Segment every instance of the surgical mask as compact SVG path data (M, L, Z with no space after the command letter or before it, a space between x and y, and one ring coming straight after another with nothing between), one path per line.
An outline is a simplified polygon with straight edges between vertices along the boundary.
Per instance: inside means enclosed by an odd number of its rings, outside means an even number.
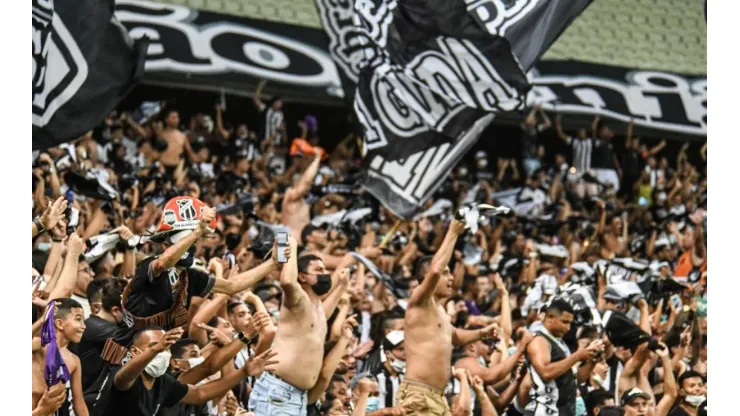
M690 405L693 407L697 407L701 405L705 400L706 402L706 396L700 395L688 395L690 396L686 396L685 401Z
M429 223L430 224L426 224L422 227L423 231L427 232L431 232L433 229L433 224Z
M394 358L391 364L394 370L400 373L405 373L406 367L406 363L405 361Z
M331 275L327 274L321 274L317 276L317 282L311 286L313 290L316 295L321 296L329 292L332 286Z
M575 414L577 416L585 416L587 415L587 411L585 403L582 397L577 397L575 403L576 407Z
M190 358L186 359L191 369L196 367L201 364L205 361L205 358L201 356L201 357Z
M379 410L379 398L376 396L372 397L369 397L367 401L366 407L366 411L370 412Z
M51 247L51 243L49 242L39 242L37 245L37 249L42 252L47 252L49 251Z
M154 378L158 378L164 374L169 366L171 355L170 351L163 351L156 355L152 361L146 366L145 370L148 375Z
M603 387L604 387L604 383L605 384L603 379L601 376L597 374L593 374L593 380L598 384Z
M259 235L260 234L259 230L256 226L252 225L253 226L250 226L248 230L248 234L251 240L255 240Z

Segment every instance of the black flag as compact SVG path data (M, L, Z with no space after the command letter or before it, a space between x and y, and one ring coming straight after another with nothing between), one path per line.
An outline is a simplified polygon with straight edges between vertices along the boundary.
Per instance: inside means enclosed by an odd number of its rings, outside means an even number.
M365 188L400 218L412 217L441 184L448 173L472 146L497 113L523 108L525 96L531 86L525 74L566 27L589 4L591 0L514 0L507 2L496 0L390 0L348 1L316 0L332 54L344 78L346 91L350 82L357 82L354 97L355 112L364 129Z
M143 73L147 46L147 40L132 41L127 31L114 16L114 0L32 0L33 68L32 95L33 105L33 150L48 148L81 136L103 120L108 113L123 99Z

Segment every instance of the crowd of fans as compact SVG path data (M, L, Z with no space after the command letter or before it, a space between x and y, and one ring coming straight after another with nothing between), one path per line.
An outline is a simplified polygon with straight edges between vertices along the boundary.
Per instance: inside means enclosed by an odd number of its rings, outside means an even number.
M103 124L77 141L33 155L33 415L442 415L706 415L707 318L706 169L691 165L684 146L673 164L660 154L665 142L650 149L628 130L625 152L616 152L612 144L613 131L600 119L570 135L537 106L522 121L521 159L502 159L477 151L474 165L460 165L415 220L398 221L357 185L362 163L354 134L329 151L320 147L318 119L309 115L298 123L302 137L288 138L281 100L262 103L260 87L254 101L264 120L263 126L226 125L220 105L213 114L197 114L184 124L175 108L147 102L135 113L112 113ZM551 129L573 152L545 156L541 133ZM480 204L510 207L512 216L489 216ZM481 216L470 221L469 212L480 207ZM288 242L276 242L281 232L289 234Z

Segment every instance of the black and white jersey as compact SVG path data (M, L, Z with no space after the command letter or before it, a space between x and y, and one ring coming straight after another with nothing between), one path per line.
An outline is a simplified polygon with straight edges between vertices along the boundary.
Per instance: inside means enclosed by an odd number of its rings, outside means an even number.
M591 169L591 162L593 147L593 141L591 138L583 139L579 139L571 137L568 137L567 143L572 149L572 165L576 168L579 173L585 172Z

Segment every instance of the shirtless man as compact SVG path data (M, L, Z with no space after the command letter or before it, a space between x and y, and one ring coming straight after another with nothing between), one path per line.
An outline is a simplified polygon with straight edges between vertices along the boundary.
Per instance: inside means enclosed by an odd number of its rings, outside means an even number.
M279 362L273 371L264 373L255 385L249 400L249 409L260 416L285 415L305 416L307 412L307 393L317 382L323 361L324 343L327 332L327 318L333 311L334 307L327 307L320 298L330 291L332 279L322 261L314 256L304 256L297 260L297 244L294 238L290 236L291 256L281 271L280 282L283 293L283 301L280 311L280 319L272 350L277 353L276 358ZM338 273L349 275L345 269Z
M396 402L410 414L442 416L451 414L443 392L451 376L451 358L453 346L464 345L484 339L495 338L498 327L494 324L479 330L467 331L453 327L443 305L443 301L453 295L452 286L453 277L448 266L458 237L465 232L465 224L457 220L453 220L443 241L433 258L422 258L419 270L423 279L411 295L406 311L405 322L405 344L407 361L406 376L399 388Z
M282 206L282 214L281 223L291 229L291 235L296 236L300 238L303 228L310 223L310 205L303 199L310 189L318 172L320 164L320 156L317 155L296 184L288 189L284 196ZM306 242L298 242L303 244Z
M46 416L52 414L56 416L78 415L87 416L88 411L84 401L81 378L81 367L79 358L68 350L69 343L79 343L85 330L84 313L81 304L69 298L62 298L55 301L53 316L56 341L61 357L69 372L69 379L66 383L66 389L65 400L61 403L57 402L50 406L48 396L59 387L52 386L47 393L47 383L45 379L45 366L49 344L42 346L41 338L33 338L32 345L32 407L34 416Z
M185 149L187 138L178 128L180 121L178 112L174 110L167 110L165 120L165 128L160 132L160 136L166 140L168 145L166 150L160 156L160 160L167 170L168 174L171 174L180 162L183 153Z

